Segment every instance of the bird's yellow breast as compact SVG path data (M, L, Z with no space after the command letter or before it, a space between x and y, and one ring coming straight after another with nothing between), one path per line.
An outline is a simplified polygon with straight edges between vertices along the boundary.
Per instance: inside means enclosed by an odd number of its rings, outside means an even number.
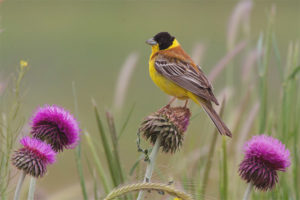
M188 91L183 88L179 86L175 83L173 81L169 80L157 72L155 68L155 58L151 59L152 58L152 54L150 57L149 64L149 72L150 76L153 81L161 90L170 95L176 97L180 99L187 99L188 97Z

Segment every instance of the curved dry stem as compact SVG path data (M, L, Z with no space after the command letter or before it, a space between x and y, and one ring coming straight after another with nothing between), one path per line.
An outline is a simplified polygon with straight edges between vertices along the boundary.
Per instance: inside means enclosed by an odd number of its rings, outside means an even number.
M115 189L108 194L105 198L104 200L111 200L115 198L119 197L127 193L143 190L153 190L162 191L168 193L168 194L179 198L183 200L193 200L192 196L182 191L176 189L170 186L170 185L158 183L138 183L136 184L126 185L122 187Z

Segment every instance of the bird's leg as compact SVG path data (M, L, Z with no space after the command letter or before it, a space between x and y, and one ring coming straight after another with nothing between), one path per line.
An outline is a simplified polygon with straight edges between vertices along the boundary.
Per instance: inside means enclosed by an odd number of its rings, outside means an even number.
M168 104L164 106L160 109L159 110L158 112L163 111L165 108L169 108L171 104L175 101L176 97L173 97L168 103Z
M185 101L184 108L186 108L189 100L188 99Z
M168 103L165 107L169 107L176 99L176 97L173 97Z

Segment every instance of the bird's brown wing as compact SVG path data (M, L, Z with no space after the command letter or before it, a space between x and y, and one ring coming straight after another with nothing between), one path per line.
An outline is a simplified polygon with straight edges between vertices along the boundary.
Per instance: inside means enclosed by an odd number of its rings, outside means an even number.
M155 67L156 71L168 79L174 82L178 85L185 89L206 100L211 101L218 105L218 102L214 95L212 91L212 87L211 85L200 68L199 66L197 70L190 64L176 59L167 58L164 56L157 56L155 60Z

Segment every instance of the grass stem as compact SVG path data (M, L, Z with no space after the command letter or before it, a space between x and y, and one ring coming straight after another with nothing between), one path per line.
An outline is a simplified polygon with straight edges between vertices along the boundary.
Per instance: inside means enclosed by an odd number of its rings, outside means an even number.
M81 140L75 150L75 160L79 177L80 181L80 184L82 192L83 198L84 200L88 200L88 196L87 194L86 187L85 183L83 170L81 158ZM72 83L72 90L74 101L75 115L78 120L79 120L79 116L78 101L75 84L74 80Z
M110 189L109 185L108 184L108 179L101 163L97 154L96 149L88 132L85 132L84 135L89 146L94 160L96 165L96 168L97 170L102 183L105 193L108 193Z
M200 194L204 197L205 197L205 193L207 184L208 182L211 166L211 165L213 158L214 153L217 140L218 134L219 134L217 129L215 129L214 132L212 140L210 144L209 151L207 158L207 160L204 171L204 175L203 177L201 189ZM224 99L221 105L220 116L221 117L223 116L224 106Z

